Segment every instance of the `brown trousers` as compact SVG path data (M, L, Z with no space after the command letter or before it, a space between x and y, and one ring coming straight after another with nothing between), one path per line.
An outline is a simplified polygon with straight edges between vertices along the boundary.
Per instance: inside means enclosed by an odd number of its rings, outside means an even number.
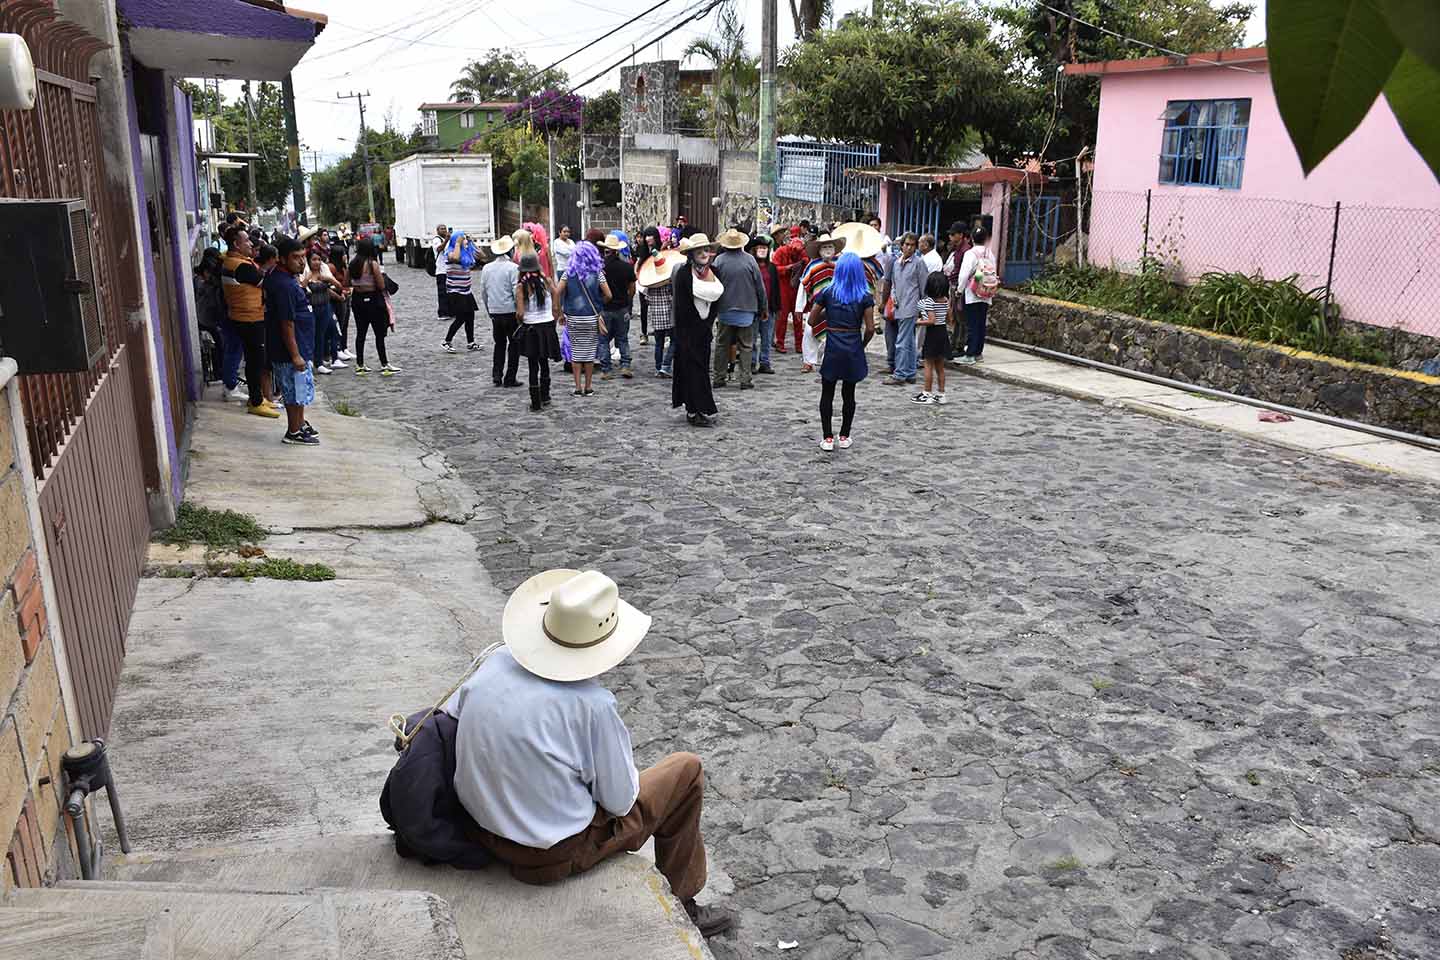
M591 826L545 850L524 846L479 828L475 839L491 854L509 867L515 879L532 884L547 884L589 870L600 862L623 851L637 852L652 835L655 839L656 868L669 880L673 893L682 899L692 898L703 888L706 878L706 857L700 829L704 776L699 756L689 753L673 753L639 774L639 795L631 810L623 817L613 817L598 805Z

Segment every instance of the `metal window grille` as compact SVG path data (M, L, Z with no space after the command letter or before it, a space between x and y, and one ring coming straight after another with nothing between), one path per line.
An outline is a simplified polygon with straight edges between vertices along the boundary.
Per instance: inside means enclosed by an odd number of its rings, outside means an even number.
M825 143L809 141L782 141L777 144L777 193L780 197L817 203L858 211L873 211L877 209L879 197L878 181L845 176L845 169L871 166L879 163L879 146L875 144Z
M1241 185L1251 103L1249 99L1231 100L1170 101L1161 119L1165 121L1159 160L1159 182L1166 184L1218 187L1222 189L1238 189Z

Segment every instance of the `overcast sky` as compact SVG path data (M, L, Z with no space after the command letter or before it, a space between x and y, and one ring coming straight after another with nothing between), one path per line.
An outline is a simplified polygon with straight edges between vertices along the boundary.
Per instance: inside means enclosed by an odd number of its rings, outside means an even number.
M387 115L404 131L419 121L419 103L449 98L449 86L466 63L494 47L514 47L539 68L559 59L657 2L653 0L630 0L622 4L591 0L456 0L415 6L395 0L295 0L294 6L327 14L330 22L294 73L301 144L320 152L321 168L350 152L359 124L355 100L337 101L337 93L370 92L366 102L367 122L378 130ZM708 34L714 27L714 14L702 22L688 24L657 45L649 41L673 24L693 0L669 0L657 11L562 64L574 84L619 61L629 62L633 44L650 44L635 49L636 62L678 56L692 38ZM760 0L736 0L744 12L748 44L758 49ZM788 0L778 0L781 50L794 39ZM618 85L618 68L579 92L591 96ZM1259 43L1263 37L1263 4L1261 0L1246 42ZM869 0L835 0L837 16L869 6ZM314 163L309 152L303 159L307 171Z

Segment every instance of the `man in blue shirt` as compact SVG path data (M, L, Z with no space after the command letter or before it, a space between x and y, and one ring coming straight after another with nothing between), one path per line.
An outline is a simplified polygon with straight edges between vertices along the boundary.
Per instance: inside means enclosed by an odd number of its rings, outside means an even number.
M297 278L306 270L305 246L297 239L283 236L277 244L279 265L264 280L265 306L268 352L272 362L272 376L276 389L281 393L287 416L287 431L282 439L283 444L320 445L319 435L305 418L305 406L314 402L313 352L315 321L308 299Z
M918 239L914 233L906 232L901 241L901 252L892 262L886 277L883 294L878 302L882 304L892 297L894 301L894 317L885 321L885 333L888 359L892 368L891 376L882 382L887 385L912 384L916 382L917 355L915 330L919 312L919 304L924 295L924 287L929 274L925 261L918 251Z

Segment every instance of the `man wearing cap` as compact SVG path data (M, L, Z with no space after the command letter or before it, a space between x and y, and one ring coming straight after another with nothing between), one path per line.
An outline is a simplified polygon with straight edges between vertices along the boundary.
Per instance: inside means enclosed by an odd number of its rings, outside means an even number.
M949 250L943 268L949 282L950 294L948 316L953 319L963 316L963 297L958 289L959 272L964 259L964 255L972 246L970 227L962 221L954 221L948 228ZM963 354L966 341L966 326L960 322L953 322L951 327L952 349L956 354Z
M754 389L751 365L756 320L766 317L768 310L768 298L759 269L754 258L744 251L749 238L737 229L729 228L716 239L721 249L713 261L713 270L725 289L716 304L718 323L713 356L713 387L725 387L731 345L736 345L740 390Z
M448 303L448 294L446 286L445 252L450 234L449 228L444 224L437 224L435 236L430 239L430 246L435 266L435 275L437 291L437 320L453 320Z
M490 250L494 258L481 269L480 280L482 298L486 310L491 320L494 343L492 366L492 381L496 386L519 387L517 376L520 353L520 343L514 335L517 329L517 308L515 292L519 271L511 255L515 242L508 236L501 236L490 244Z
M730 928L732 916L694 903L707 878L706 856L700 827L705 777L699 756L689 753L672 753L642 772L636 769L631 738L613 694L595 678L619 665L638 645L650 628L651 618L620 599L615 581L598 572L561 569L538 574L521 585L508 600L501 625L505 645L485 660L448 701L444 710L457 719L454 786L460 801L477 825L474 839L524 883L545 884L583 872L624 851L635 852L654 836L656 865L705 937Z

